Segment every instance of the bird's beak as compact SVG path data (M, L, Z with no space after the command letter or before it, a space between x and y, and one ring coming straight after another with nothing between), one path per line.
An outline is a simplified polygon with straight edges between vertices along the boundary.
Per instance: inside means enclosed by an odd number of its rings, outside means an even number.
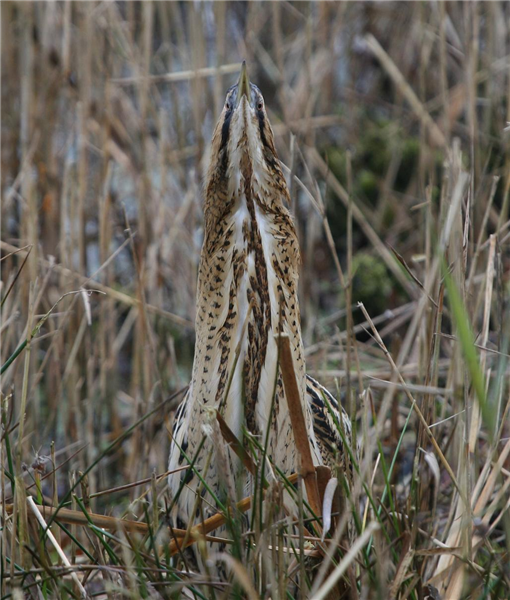
M235 104L239 105L243 96L245 94L249 105L251 96L250 89L250 84L247 72L246 61L243 61L239 78L238 82L237 103Z

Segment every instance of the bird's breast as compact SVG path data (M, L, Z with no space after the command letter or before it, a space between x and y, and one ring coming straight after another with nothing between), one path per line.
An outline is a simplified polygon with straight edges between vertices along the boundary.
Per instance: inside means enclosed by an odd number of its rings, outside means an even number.
M241 159L236 169L229 173L229 212L217 226L215 235L205 241L200 268L200 286L197 315L197 346L195 356L193 386L201 400L221 409L226 420L235 433L240 434L244 422L253 433L263 431L268 420L277 377L277 344L274 336L280 329L286 333L298 332L298 310L296 289L298 261L297 238L289 213L271 208L281 203L281 199L273 198L264 173L258 171L257 165ZM302 361L301 337L294 335L295 351Z

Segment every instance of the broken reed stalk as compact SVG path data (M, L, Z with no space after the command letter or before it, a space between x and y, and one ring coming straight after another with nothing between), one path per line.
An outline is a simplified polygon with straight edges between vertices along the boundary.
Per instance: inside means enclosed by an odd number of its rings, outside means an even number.
M27 501L31 499L30 504L33 512L35 506L41 516L45 518L55 517L55 521L62 523L76 525L88 525L91 521L98 527L114 531L120 529L132 532L136 532L144 534L148 532L148 527L146 523L139 522L101 515L93 513L87 513L86 517L83 512L62 508L58 509L52 506L36 505L31 496L27 496ZM5 510L8 515L12 515L14 510L14 504L5 504ZM176 535L179 535L179 531Z
M34 515L38 522L43 523L35 513L36 508L42 518L50 518L58 523L71 525L88 526L92 523L94 526L111 531L117 531L121 530L131 533L139 533L145 535L149 533L149 527L147 523L128 520L88 512L86 515L81 511L62 508L58 509L53 506L39 505L35 504L32 497L28 495L27 500ZM172 528L173 535L177 538L184 538L186 534L186 530L182 529ZM6 514L11 516L14 512L14 504L4 504ZM221 541L213 536L205 536L206 540L211 541ZM47 523L43 526L47 529Z
M316 474L311 453L308 433L302 407L300 395L295 373L289 336L281 334L276 337L280 345L280 364L285 391L294 438L297 450L300 457L300 473L304 480L310 507L316 516L321 517L321 506Z

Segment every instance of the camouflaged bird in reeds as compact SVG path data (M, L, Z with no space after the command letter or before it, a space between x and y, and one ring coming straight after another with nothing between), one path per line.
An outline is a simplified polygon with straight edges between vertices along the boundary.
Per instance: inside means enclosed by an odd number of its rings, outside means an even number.
M263 441L268 433L268 455L283 472L289 474L297 469L297 456L278 361L277 332L289 335L295 371L315 464L343 464L342 441L338 431L338 422L349 439L351 422L330 393L306 374L297 292L300 255L296 230L288 208L289 192L276 152L273 134L260 90L249 82L244 65L238 84L228 90L223 110L213 134L210 163L205 188L205 232L198 277L196 324L196 343L192 379L187 395L177 412L170 455L170 471L194 459L194 467L210 489L220 496L233 487L243 495L249 492L250 478L231 451L220 451L212 433L211 420L218 409L232 431L242 440L244 429ZM175 511L181 526L199 515L196 493L198 488L206 502L205 513L214 512L214 502L196 474L190 470L169 476L170 489L175 495L184 480L186 484L180 491Z

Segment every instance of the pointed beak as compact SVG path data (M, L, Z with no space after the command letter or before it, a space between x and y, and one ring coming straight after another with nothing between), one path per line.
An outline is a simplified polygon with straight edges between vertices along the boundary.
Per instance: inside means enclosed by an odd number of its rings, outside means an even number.
M236 104L239 105L243 96L245 94L249 105L250 103L250 98L251 94L250 89L250 84L247 72L246 61L243 61L239 78L238 83L237 101Z

